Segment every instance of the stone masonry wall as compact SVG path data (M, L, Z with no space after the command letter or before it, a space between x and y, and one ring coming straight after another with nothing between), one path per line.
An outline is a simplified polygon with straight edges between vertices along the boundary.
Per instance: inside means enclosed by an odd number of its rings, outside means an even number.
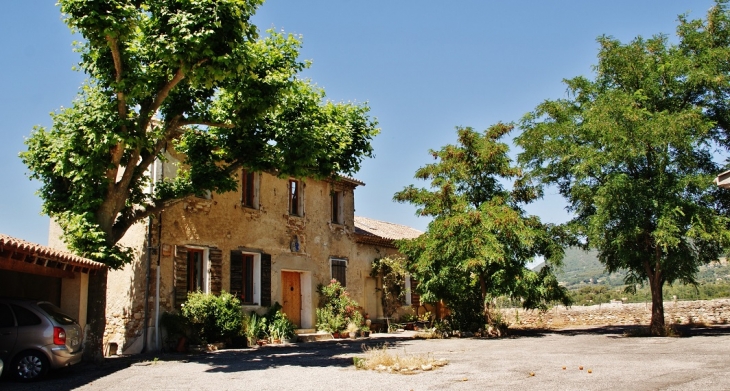
M613 303L589 306L575 306L568 308L560 306L543 313L533 310L526 310L512 308L502 309L503 319L513 327L540 327L557 328L583 326L623 325L646 325L650 323L651 315L651 303L635 303L623 304L619 302ZM718 300L678 301L664 301L665 321L669 324L676 323L680 324L695 323L711 325L716 324L725 324L730 322L730 299L716 299Z

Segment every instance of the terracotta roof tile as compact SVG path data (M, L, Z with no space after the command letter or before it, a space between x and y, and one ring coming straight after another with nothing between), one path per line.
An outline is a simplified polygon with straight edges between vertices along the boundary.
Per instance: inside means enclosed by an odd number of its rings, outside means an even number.
M22 251L27 253L36 255L56 261L97 270L106 266L102 263L96 262L67 252L8 236L0 233L0 247L8 247L18 251Z
M392 240L403 239L411 239L416 238L422 234L423 232L410 227L398 224L376 220L359 216L355 216L355 233L361 235L368 236L372 236L384 239Z
M356 186L365 186L365 183L359 180L349 176L342 174L338 174L339 179L350 183L355 185Z

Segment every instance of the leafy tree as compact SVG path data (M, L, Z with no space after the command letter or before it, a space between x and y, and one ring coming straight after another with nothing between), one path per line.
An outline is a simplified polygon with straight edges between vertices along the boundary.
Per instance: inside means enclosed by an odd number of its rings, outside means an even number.
M672 45L664 34L647 39L639 37L625 44L606 36L597 39L600 45L595 81L580 76L566 81L569 98L544 102L523 118L520 126L524 131L516 140L524 150L518 158L531 172L531 178L544 184L553 184L568 201L568 210L575 213L569 227L585 239L585 247L597 248L599 258L609 272L627 269L626 282L631 290L648 280L652 296L651 332L657 335L664 332L663 285L672 282L694 283L698 267L718 258L728 240L727 195L713 185L713 179L722 167L715 162L713 154L720 145L727 147L728 117L727 100L730 84L730 19L723 0L708 12L706 21L690 21L681 16L678 29L679 43Z
M363 158L371 156L370 140L378 131L366 105L340 104L324 101L324 92L296 75L310 64L298 60L299 38L270 30L263 38L249 20L264 0L109 0L105 1L59 0L66 24L85 39L76 47L82 59L78 67L89 76L73 106L52 113L52 129L36 128L26 143L29 149L20 155L34 178L40 180L44 211L62 226L65 242L71 250L116 268L130 261L131 254L117 243L131 226L187 196L208 191L224 192L236 189L235 173L242 167L287 176L318 178L357 171ZM100 356L104 318L106 271L90 280L89 318L92 326L87 352ZM157 184L152 193L146 191L151 183L146 172L169 146L186 156L176 179Z
M395 200L416 205L418 214L433 217L426 233L415 239L398 242L399 250L409 258L409 269L415 274L424 302L443 300L452 308L457 309L464 303L476 303L478 312L482 314L487 323L492 323L490 307L491 299L497 296L530 297L523 304L529 308L544 307L548 301L559 300L567 301L566 291L549 278L549 266L540 276L524 267L536 256L542 255L553 264L559 263L563 254L562 242L566 239L561 231L550 225L541 223L537 217L526 215L519 205L533 199L536 194L532 189L519 185L512 191L506 189L502 182L519 177L520 172L507 155L508 146L498 140L513 128L507 125L497 123L482 134L468 128L458 128L458 145L446 145L439 151L429 151L438 162L417 169L416 178L430 181L431 188L417 188L411 185L394 195ZM466 315L472 309L466 308L462 311ZM548 287L541 284L546 282L552 284Z

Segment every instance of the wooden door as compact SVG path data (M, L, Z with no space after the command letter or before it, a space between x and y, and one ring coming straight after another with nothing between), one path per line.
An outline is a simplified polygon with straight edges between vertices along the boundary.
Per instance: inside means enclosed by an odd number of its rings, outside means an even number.
M292 272L282 271L281 275L282 285L282 300L283 298L282 310L293 323L300 327L301 323L301 292L300 273Z

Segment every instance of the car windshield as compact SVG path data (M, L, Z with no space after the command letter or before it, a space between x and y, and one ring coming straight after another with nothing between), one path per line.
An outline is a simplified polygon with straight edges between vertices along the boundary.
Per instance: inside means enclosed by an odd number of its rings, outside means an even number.
M75 320L69 316L60 311L61 309L50 303L44 302L42 303L38 303L39 307L50 316L57 322L62 325L70 325L75 323Z

